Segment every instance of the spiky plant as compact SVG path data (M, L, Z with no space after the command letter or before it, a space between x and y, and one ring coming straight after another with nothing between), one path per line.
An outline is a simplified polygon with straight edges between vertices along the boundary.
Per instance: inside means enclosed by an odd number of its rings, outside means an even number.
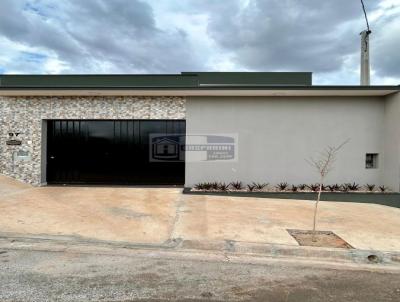
M291 191L296 192L298 191L299 187L295 185L292 185L291 187Z
M282 182L278 184L277 187L280 191L285 191L287 188L288 187L288 183L286 182Z
M337 191L337 189L336 185L328 185L329 192L330 191L332 192Z
M212 190L213 186L214 185L210 182L206 182L205 184L204 182L204 190L208 191Z
M260 191L267 187L268 185L268 183L257 183L253 182L253 186L254 185L256 190L260 190Z
M219 190L219 183L217 182L212 182L210 183L211 189L212 190Z
M383 185L381 186L379 186L379 188L381 192L385 192L389 189L385 186Z
M343 192L349 192L350 190L349 186L350 184L348 183L344 183L346 184L342 184L340 187L340 190Z
M376 185L372 184L366 184L365 186L367 190L371 192L375 190Z
M307 185L305 184L301 184L297 187L301 190L304 191L306 189Z
M239 181L235 181L237 182L232 182L230 183L230 187L231 187L236 190L242 190L243 188L243 183Z
M327 186L323 184L321 184L321 191L328 191L328 186Z
M307 186L311 191L316 192L319 190L320 185L318 184L311 184Z
M256 186L252 184L248 184L247 186L247 190L250 192L253 192L255 190Z
M360 187L359 184L357 184L354 182L352 183L347 184L349 190L352 191L357 191L359 188Z
M199 184L195 184L194 187L196 190L204 190L204 183L197 183Z
M225 183L220 183L218 189L221 191L228 191L229 187L229 185Z

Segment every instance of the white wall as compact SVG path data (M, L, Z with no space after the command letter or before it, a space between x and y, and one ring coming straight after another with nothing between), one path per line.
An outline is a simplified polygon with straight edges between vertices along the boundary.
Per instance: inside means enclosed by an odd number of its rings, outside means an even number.
M385 185L393 189L393 190L400 191L400 120L400 93L396 93L398 94L391 95L386 98L385 107L385 139L384 146L385 150L384 163L384 175L383 179Z
M305 160L329 145L337 145L349 138L350 142L340 152L334 169L328 177L326 182L333 183L356 182L362 184L368 183L381 184L383 176L383 167L381 163L378 169L365 169L365 153L379 153L382 159L384 136L385 99L381 97L231 97L192 97L187 100L187 134L237 133L239 138L239 160L233 163L221 162L191 162L191 154L187 151L186 176L186 187L205 181L222 181L227 182L238 180L248 183L255 181L275 184L284 181L295 184L318 182L318 175Z

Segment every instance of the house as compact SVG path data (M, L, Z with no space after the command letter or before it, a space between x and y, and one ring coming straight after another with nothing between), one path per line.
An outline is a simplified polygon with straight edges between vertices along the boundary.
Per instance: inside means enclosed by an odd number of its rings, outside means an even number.
M341 151L327 181L333 183L355 182L363 184L385 185L399 192L400 177L400 86L312 86L312 74L307 72L259 72L249 73L189 72L175 75L0 75L0 173L34 185L57 184L156 184L192 186L198 182L217 181L268 182L272 184L284 181L295 184L317 182L318 178L313 169L305 160L329 145L337 145L348 139L349 141ZM178 136L186 138L181 145L162 147L166 153L183 150L180 160L151 160L153 147L150 139L155 135L169 139ZM24 160L16 160L19 151L23 151ZM19 140L20 144L7 144L10 139Z

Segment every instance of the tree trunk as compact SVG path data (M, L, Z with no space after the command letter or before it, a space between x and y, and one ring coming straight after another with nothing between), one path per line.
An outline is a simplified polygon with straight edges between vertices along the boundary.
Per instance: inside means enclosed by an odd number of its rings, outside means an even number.
M319 203L322 190L323 180L323 178L322 177L319 186L318 194L316 203L315 204L314 210L313 225L312 237L312 241L314 242L318 241L316 239L316 224L318 208Z

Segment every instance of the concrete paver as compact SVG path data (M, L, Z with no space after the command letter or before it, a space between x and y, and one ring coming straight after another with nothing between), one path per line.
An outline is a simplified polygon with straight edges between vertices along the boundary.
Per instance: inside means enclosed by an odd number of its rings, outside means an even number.
M219 240L228 239L240 241L263 242L282 244L297 244L295 240L287 233L286 229L312 229L313 202L296 200L247 198L192 195L185 198L184 214L180 217L179 232L185 238ZM374 204L370 204L335 202L320 202L319 215L317 226L318 230L328 230L333 231L356 248L395 251L400 251L400 209Z
M0 228L2 232L24 233L32 234L67 235L81 236L92 239L123 241L158 244L162 243L170 238L170 228L175 216L175 208L174 201L179 193L176 189L154 189L150 190L139 188L65 187L42 187L29 190L22 190L18 193L4 194L0 197ZM2 181L3 176L0 181L0 187L6 187Z
M34 188L28 184L16 181L15 180L8 177L2 176L0 173L0 196L2 196L9 195L14 193L18 193L24 190L29 190Z
M296 245L296 241L287 233L286 229L310 229L312 223L313 203L309 201L189 195L182 195L180 188L127 188L105 187L47 187L33 188L0 175L0 232L24 234L70 235L100 240L122 241L134 243L161 244L173 238L207 241L230 240L249 242ZM318 229L333 231L356 248L389 251L400 251L400 209L372 204L329 202L322 202L319 211Z

